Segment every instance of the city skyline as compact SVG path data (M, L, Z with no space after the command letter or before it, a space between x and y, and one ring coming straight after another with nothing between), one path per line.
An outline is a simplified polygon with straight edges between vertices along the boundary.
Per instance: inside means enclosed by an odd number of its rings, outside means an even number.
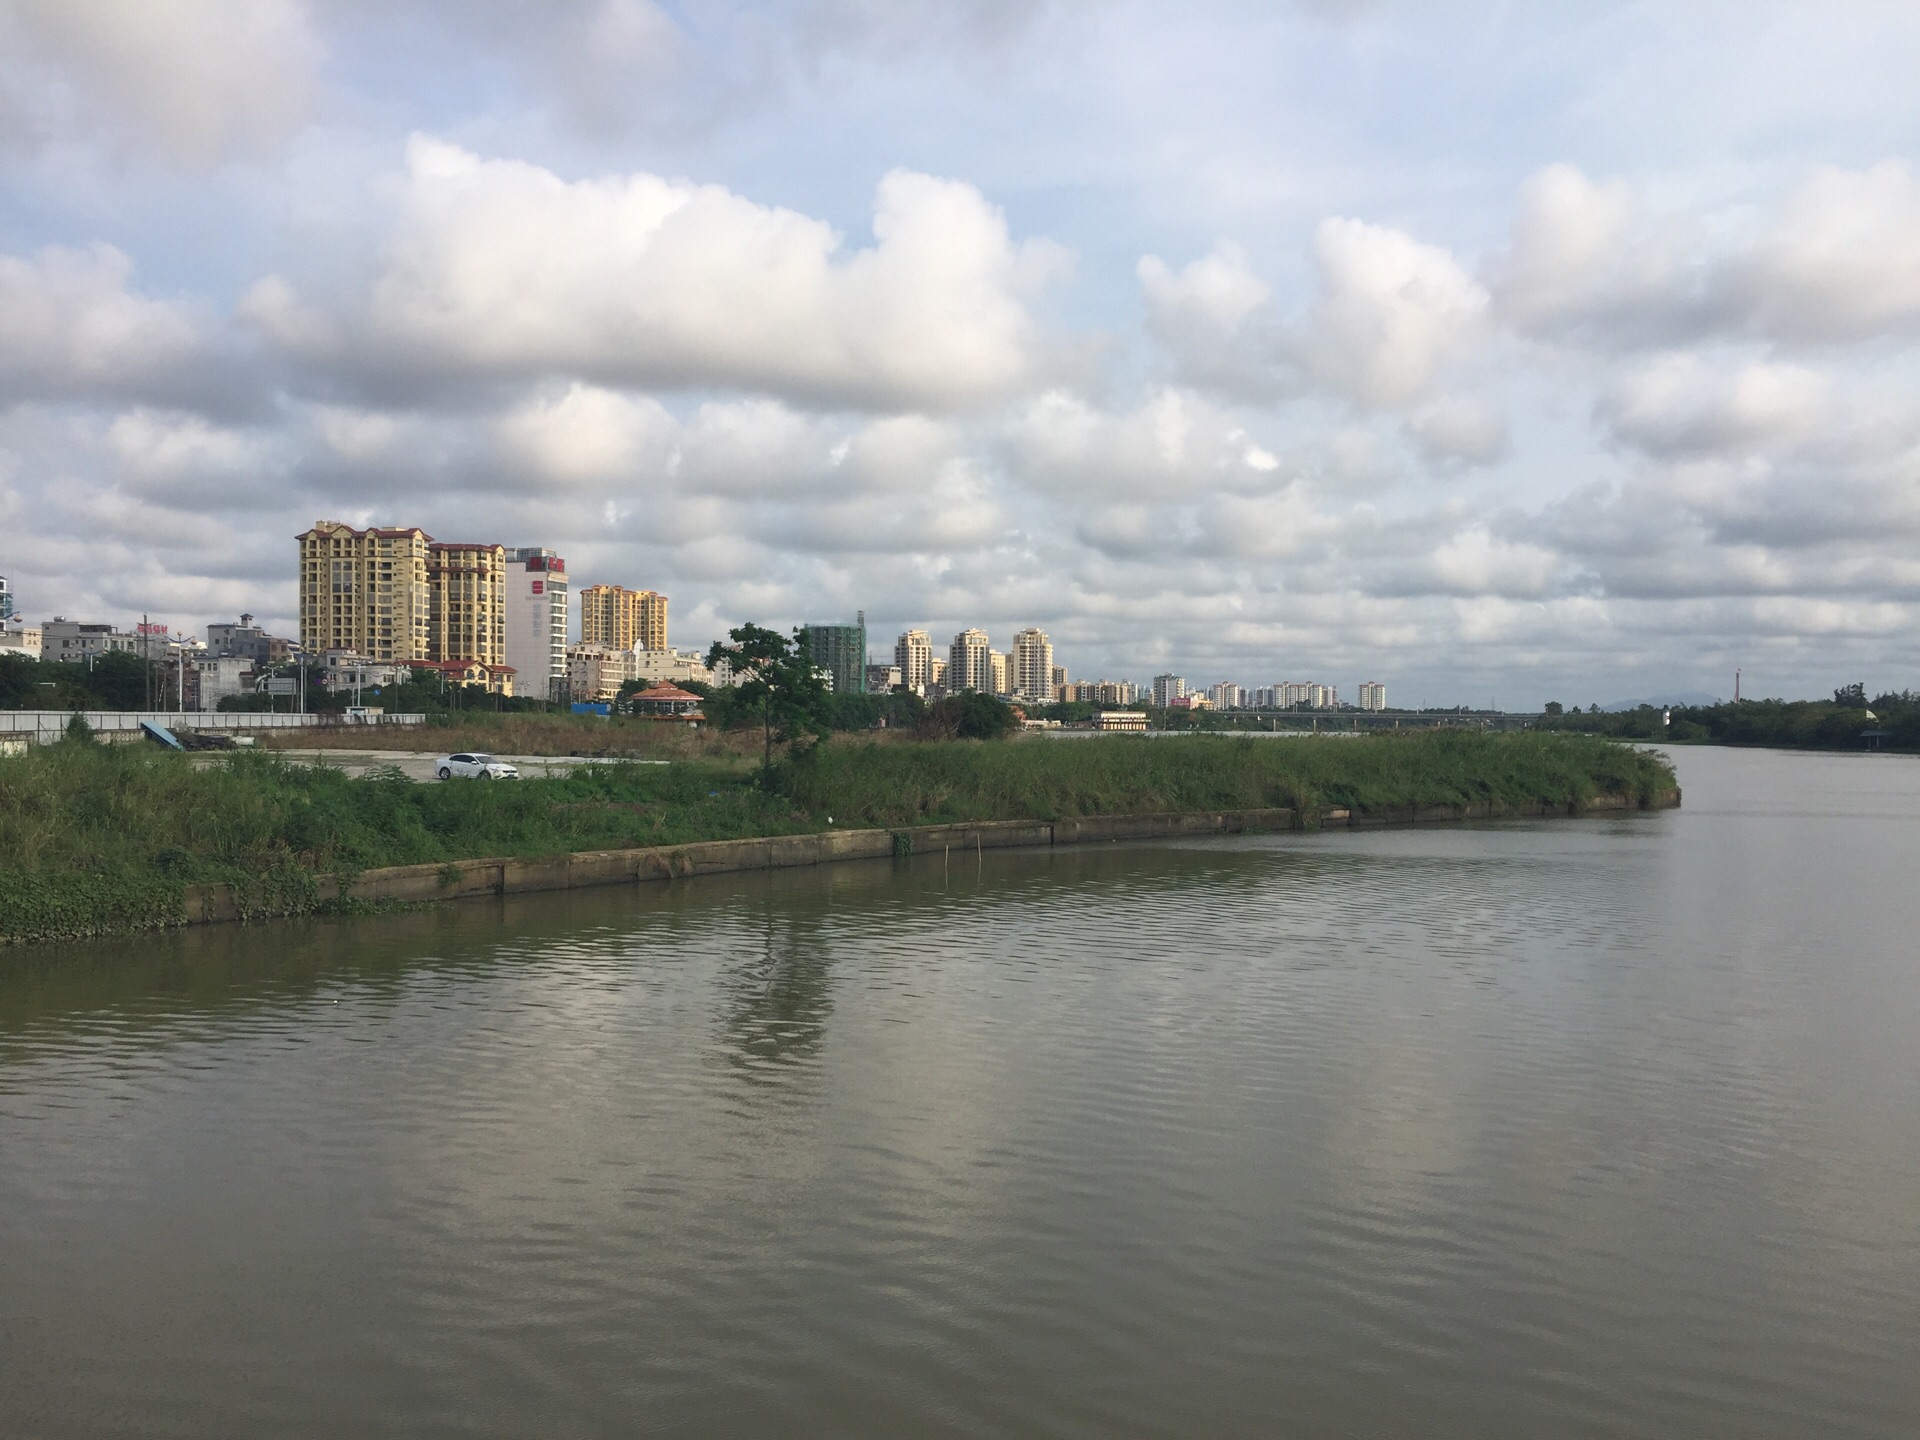
M1862 4L1827 12L1759 0L1733 28L1712 8L1626 3L1528 9L1378 0L1161 7L1005 0L672 8L639 0L565 0L524 12L309 0L70 7L0 1L0 563L32 617L151 615L180 629L246 610L285 632L299 606L279 545L317 514L553 548L579 576L641 575L673 595L683 644L865 610L874 631L1043 628L1083 672L1246 682L1262 671L1388 678L1408 698L1535 705L1682 691L1817 695L1850 681L1899 690L1920 666L1909 388L1920 330L1918 115L1906 79L1920 63L1920 11Z

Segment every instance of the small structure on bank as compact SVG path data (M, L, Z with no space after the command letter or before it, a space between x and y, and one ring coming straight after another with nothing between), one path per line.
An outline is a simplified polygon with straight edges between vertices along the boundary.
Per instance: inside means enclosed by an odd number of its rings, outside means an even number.
M705 719L701 709L702 698L669 682L663 682L646 690L635 693L628 700L636 717L698 724Z

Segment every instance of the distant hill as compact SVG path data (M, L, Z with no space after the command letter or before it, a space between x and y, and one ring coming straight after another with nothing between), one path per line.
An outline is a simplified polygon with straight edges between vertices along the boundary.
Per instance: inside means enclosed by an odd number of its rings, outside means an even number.
M1611 702L1601 708L1608 713L1636 710L1645 704L1656 707L1711 706L1721 703L1721 697L1702 692L1665 692L1652 697Z

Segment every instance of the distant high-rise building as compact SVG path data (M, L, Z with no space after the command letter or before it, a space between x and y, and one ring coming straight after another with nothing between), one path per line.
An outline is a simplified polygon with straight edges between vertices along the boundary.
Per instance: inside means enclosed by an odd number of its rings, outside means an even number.
M901 675L899 683L915 693L924 695L936 680L933 672L934 659L929 633L923 630L913 629L902 633L896 642L894 662Z
M1016 697L1037 702L1051 702L1056 694L1053 648L1047 635L1038 628L1030 627L1016 633L1009 655L1009 689Z
M506 665L506 550L500 544L431 542L427 558L430 630L430 658L437 662L465 660L488 666Z
M1068 684L1069 679L1067 667L1056 665L1051 668L1051 690L1054 697L1058 698L1063 688Z
M349 651L369 660L398 663L434 660L427 553L434 542L419 527L357 529L339 522L322 520L298 537L300 553L300 642L308 652Z
M988 689L994 696L1005 697L1010 694L1010 675L1009 658L1006 653L990 649L988 657L989 663L989 680Z
M0 576L0 623L10 619L14 616L14 598L6 576Z
M860 694L866 691L866 662L867 648L864 612L860 612L855 623L809 624L803 627L808 652L815 667L827 671L835 694Z
M936 656L930 662L929 671L930 675L929 686L929 691L937 691L944 694L948 669L948 662Z
M1381 682L1362 682L1358 688L1358 705L1361 710L1370 711L1382 711L1386 709L1386 687Z
M969 690L992 694L991 644L987 633L977 628L970 628L957 633L951 643L945 681L947 694L957 694Z
M619 649L664 650L668 648L668 597L649 590L629 590L619 586L600 584L585 588L581 593L581 643Z
M1136 687L1132 681L1098 681L1062 682L1058 697L1062 701L1078 702L1118 706L1130 705L1136 702Z
M507 553L505 589L506 632L505 663L515 669L516 694L555 701L568 699L570 688L569 665L567 653L570 621L570 591L565 560L550 549L520 546Z
M1174 701L1185 697L1187 693L1187 686L1185 678L1171 674L1163 674L1155 677L1152 683L1153 705L1159 708L1165 708L1172 705Z
M1218 709L1238 709L1244 707L1248 693L1241 686L1232 682L1220 682L1209 688L1207 698Z

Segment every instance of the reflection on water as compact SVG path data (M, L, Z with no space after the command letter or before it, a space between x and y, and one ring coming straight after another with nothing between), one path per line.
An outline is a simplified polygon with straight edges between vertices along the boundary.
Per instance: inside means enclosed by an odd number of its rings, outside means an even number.
M401 917L227 929L0 956L0 1435L829 1433L1027 1435L1910 1435L1920 1423L1920 1060L1916 1059L1920 766L1905 760L1684 751L1680 814L1462 829L1272 837L901 861L440 908Z

